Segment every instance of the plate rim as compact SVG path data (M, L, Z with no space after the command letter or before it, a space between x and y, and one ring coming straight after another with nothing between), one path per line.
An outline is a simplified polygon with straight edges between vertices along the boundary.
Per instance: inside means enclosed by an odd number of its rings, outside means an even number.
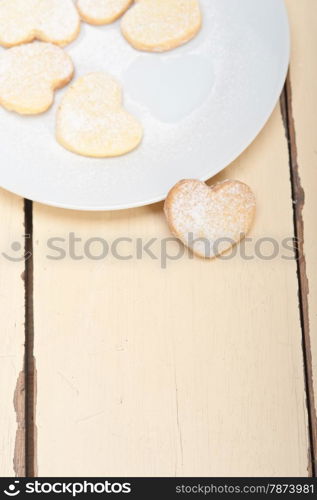
M233 152L226 164L212 172L202 176L198 176L197 180L204 181L211 179L225 169L243 153L254 141L263 129L271 116L280 98L287 76L290 62L291 48L291 36L288 12L285 4L285 0L281 1L283 7L286 23L286 38L285 40L286 50L284 67L281 70L280 82L277 86L277 90L274 99L272 99L273 103L259 125L237 150ZM168 191L160 194L153 198L142 201L137 201L132 203L113 205L103 205L99 207L88 205L79 206L67 203L61 203L48 200L39 200L36 196L31 198L22 191L16 191L3 186L0 181L0 188L20 197L45 206L74 211L87 212L94 212L117 211L139 208L164 201L167 197Z

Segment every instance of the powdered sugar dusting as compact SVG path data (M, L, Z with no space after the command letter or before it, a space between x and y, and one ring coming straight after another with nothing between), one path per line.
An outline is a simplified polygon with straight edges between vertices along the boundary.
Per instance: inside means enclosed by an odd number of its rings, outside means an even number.
M237 242L248 232L254 216L256 203L254 195L249 187L241 182L229 180L217 184L210 189L205 183L195 180L186 180L179 183L172 189L166 201L165 209L168 221L174 234L180 238L185 244L193 249L199 255L212 257L223 252Z
M133 0L78 0L77 6L80 13L83 19L93 24L107 24L112 22L122 15L127 9L131 4Z
M1 53L0 60L0 104L7 108L23 114L33 114L45 111L51 105L53 98L53 90L66 84L71 79L73 72L73 65L70 57L60 48L51 44L40 42L34 42L9 49Z
M201 25L201 14L198 0L139 0L135 6L125 14L121 25L123 34L132 45L141 50L158 51L168 50L178 46L186 42L195 36L199 30Z
M80 25L80 20L78 12L72 0L2 0L0 4L0 44L7 46L12 46L37 39L44 41L48 41L60 45L64 45L75 39L79 31Z
M91 73L80 78L68 89L64 96L57 115L57 137L60 143L68 149L81 155L97 157L117 156L132 150L140 143L143 134L141 126L137 120L122 107L122 94L120 85L111 76L101 73Z

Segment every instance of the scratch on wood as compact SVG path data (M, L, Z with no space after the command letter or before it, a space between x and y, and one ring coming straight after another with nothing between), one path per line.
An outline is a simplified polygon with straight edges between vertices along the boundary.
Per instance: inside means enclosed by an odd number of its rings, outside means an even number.
M78 423L84 422L95 418L97 417L105 414L105 411L101 411L94 414L86 416L76 420L75 422Z
M66 383L76 394L77 396L79 395L79 391L77 387L61 372L59 370L57 373Z
M304 250L304 231L303 210L305 202L305 194L301 182L299 171L295 124L292 109L292 93L290 77L288 76L283 94L281 100L281 110L285 127L289 150L290 171L292 191L294 220L294 228L296 244L297 260L298 289L302 335L306 390L307 398L307 405L309 424L310 446L308 471L309 475L316 476L317 468L317 419L314 392L314 388L310 334L308 297L309 293L309 284L306 269L306 262Z
M16 414L17 428L15 442L15 448L14 453L13 464L14 470L16 477L23 477L26 475L25 460L25 446L26 440L25 417L25 375L24 370L20 372L17 382L15 390L13 403Z

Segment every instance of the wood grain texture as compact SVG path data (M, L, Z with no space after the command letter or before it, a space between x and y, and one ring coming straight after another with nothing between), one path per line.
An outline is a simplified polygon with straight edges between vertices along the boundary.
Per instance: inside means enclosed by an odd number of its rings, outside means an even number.
M317 97L316 89L317 73L317 62L315 50L317 45L317 3L313 0L304 0L300 2L293 0L286 0L290 16L293 45L290 71L289 98L289 112L291 116L293 131L291 142L293 159L297 173L296 186L298 195L296 200L298 211L297 217L301 228L302 251L303 249L301 274L302 288L303 318L306 340L308 382L310 391L310 405L313 445L313 451L315 462L315 474L317 461L317 423L316 412L317 390L317 339L315 334L317 330L317 267L316 263L317 247L316 226L317 200L316 196L317 178Z
M37 419L38 435L38 475L147 476L305 476L309 471L307 419L295 260L282 259L282 252L273 260L260 259L246 260L239 255L229 260L206 261L184 255L181 259L168 262L166 269L161 268L159 261L146 257L139 261L134 250L132 260L120 261L111 256L99 261L70 258L68 246L60 241L68 256L61 260L49 260L58 253L47 248L48 238L57 237L68 240L71 232L83 241L77 243L77 257L83 254L83 244L91 238L104 238L109 242L121 237L161 240L169 236L161 204L128 211L94 214L65 211L34 204L34 302L35 352L38 375ZM235 178L250 184L258 199L258 214L246 250L248 255L254 255L255 240L264 237L275 238L279 245L284 238L293 237L293 222L287 146L279 107L255 142L243 155L215 179ZM169 242L168 251L178 252L178 244ZM261 246L262 252L272 253L272 245ZM131 246L127 242L120 250L130 253ZM96 241L90 250L96 253L100 247ZM151 248L157 256L159 252L157 243Z
M0 189L0 207L1 213L0 226L0 294L1 334L0 362L0 476L24 475L25 469L24 426L24 376L23 371L24 349L24 284L23 280L24 262L23 258L24 253L23 200ZM18 242L23 247L19 249L11 248L12 242ZM14 262L5 257L4 252L10 258L22 257L19 262Z

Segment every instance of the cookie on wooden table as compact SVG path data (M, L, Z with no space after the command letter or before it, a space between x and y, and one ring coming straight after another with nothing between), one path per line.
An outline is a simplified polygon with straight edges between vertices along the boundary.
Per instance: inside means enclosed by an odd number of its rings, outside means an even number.
M255 214L256 203L254 194L246 184L233 180L227 180L209 187L203 182L196 180L182 180L171 189L166 199L164 209L170 231L197 255L206 258L212 258L225 252L242 239L248 232L252 224Z

